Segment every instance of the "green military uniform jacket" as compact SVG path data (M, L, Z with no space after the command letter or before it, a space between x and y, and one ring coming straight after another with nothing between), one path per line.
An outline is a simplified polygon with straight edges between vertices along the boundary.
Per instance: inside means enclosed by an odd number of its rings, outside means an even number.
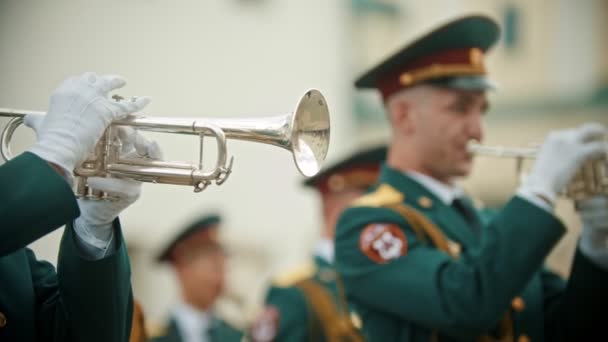
M238 342L242 340L243 334L241 332L225 322L215 317L212 317L212 322L208 334L209 342ZM150 339L151 342L185 342L181 335L175 319L171 319L166 330L162 335L156 336Z
M30 153L24 153L0 167L0 290L0 341L128 341L131 326L132 304L129 263L124 242L121 236L119 222L115 222L115 237L120 237L116 244L117 250L108 257L94 261L83 258L75 241L76 237L71 224L67 225L60 246L57 271L50 263L37 260L33 252L25 246L79 216L79 208L70 187L45 161Z
M283 342L303 342L314 341L325 342L330 340L326 334L327 324L334 325L341 319L350 320L350 314L345 302L342 286L335 271L334 266L317 255L314 259L314 264L306 265L300 269L277 277L274 284L268 291L265 302L267 307L275 307L278 311L278 316L276 324L276 336L272 341ZM326 294L330 302L318 301L313 297ZM310 282L319 286L308 289L302 286L303 282ZM314 292L323 291L323 294ZM324 312L318 313L321 308ZM349 341L346 337L343 341Z
M543 269L544 259L566 231L564 225L551 214L520 197L514 197L493 220L478 233L473 231L458 212L447 206L421 185L401 172L384 166L377 188L344 212L338 223L336 239L336 267L344 282L349 301L362 319L364 334L368 341L479 341L480 335L496 336L505 317L511 317L511 337L502 340L561 341L585 340L591 334L601 332L608 302L608 276L578 252L575 257L571 276L567 284L555 275ZM446 245L452 254L440 250L416 228L423 221L416 213L420 213L446 237ZM396 204L409 207L409 218L386 206ZM373 232L382 232L382 238L370 245L368 240ZM364 249L371 246L377 250Z

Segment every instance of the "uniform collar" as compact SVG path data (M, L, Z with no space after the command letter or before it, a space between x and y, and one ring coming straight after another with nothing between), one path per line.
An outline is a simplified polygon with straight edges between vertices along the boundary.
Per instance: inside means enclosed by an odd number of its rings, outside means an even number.
M442 201L445 205L450 206L455 198L464 197L464 191L460 187L453 185L449 185L441 182L427 175L414 171L405 171L404 174L408 176L412 179L417 182Z
M455 210L451 209L451 202L460 194L465 193L457 187L451 188L427 176L415 178L410 173L394 169L385 164L382 169L380 179L380 183L385 183L396 189L403 194L405 204L411 206L416 210L421 212L433 222L438 225L450 240L466 245L475 245L478 241L478 237L471 229L463 217ZM467 196L463 196L465 200Z
M211 328L212 322L212 315L207 311L201 311L186 303L180 303L174 308L173 313L180 335L187 341L198 342L210 342L205 337L205 332Z
M315 247L315 256L321 259L329 264L333 264L334 260L334 244L332 240L326 239L320 239L317 243Z

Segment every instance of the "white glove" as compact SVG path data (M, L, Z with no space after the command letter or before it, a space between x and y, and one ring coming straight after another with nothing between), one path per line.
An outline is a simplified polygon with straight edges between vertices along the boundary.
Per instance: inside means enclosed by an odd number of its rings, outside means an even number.
M596 264L606 270L608 270L608 196L604 195L598 195L591 198L579 202L577 207L583 223L583 228L581 236L580 245L581 252Z
M122 144L121 153L121 157L126 159L135 158L147 158L157 160L162 160L163 158L162 150L156 141L151 140L140 134L132 128L127 126L118 126L118 135Z
M139 198L141 191L141 182L128 179L90 177L87 184L93 189L106 192L115 200L95 200L79 198L78 203L82 214L75 220L74 227L76 232L81 239L89 245L102 252L102 257L108 250L112 250L113 238L112 223L122 211L132 204ZM131 128L119 127L119 136L123 144L121 158L134 158L145 154L148 158L159 159L163 156L157 142L146 139Z
M86 73L80 76L67 79L55 90L50 99L49 109L42 122L31 115L26 116L24 120L26 125L35 129L38 137L37 143L28 150L46 160L59 166L64 170L70 181L74 168L82 162L94 148L106 128L113 120L123 118L130 113L140 110L148 104L150 99L146 97L140 97L133 101L125 101L117 102L106 98L109 92L125 85L126 81L122 77L113 75L99 76L93 73Z
M525 195L532 194L547 200L552 204L555 202L558 193L566 187L585 161L591 158L597 158L606 152L607 146L605 142L595 140L607 134L606 128L596 123L589 123L573 129L552 132L541 147L531 172L518 192Z

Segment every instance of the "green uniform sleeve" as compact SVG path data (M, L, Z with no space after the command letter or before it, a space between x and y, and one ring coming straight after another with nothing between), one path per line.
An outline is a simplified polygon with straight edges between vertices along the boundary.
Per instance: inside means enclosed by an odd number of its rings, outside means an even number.
M564 227L555 217L521 198L515 197L484 231L479 249L464 251L457 261L441 251L417 240L411 229L400 216L388 209L381 208L359 207L350 208L340 217L336 238L336 266L343 279L349 297L365 306L456 338L471 340L493 328L508 308L513 297L522 291L532 275L542 266L543 260L565 231ZM359 249L359 240L362 230L371 223L393 223L401 227L406 235L408 248L405 255L385 263L374 262Z
M573 263L570 277L566 285L558 276L545 272L543 276L543 286L545 294L545 341L591 341L605 335L605 325L606 309L608 305L608 273L594 264L577 250Z
M128 341L130 332L133 306L130 281L130 267L124 241L122 237L118 220L115 220L115 237L119 237L116 251L108 257L94 261L86 260L81 257L78 251L72 226L68 225L62 239L59 255L57 274L49 263L35 260L33 253L29 251L37 310L38 329L40 333L41 341Z
M0 166L0 215L2 219L0 226L0 256L7 255L27 245L63 225L67 222L79 216L79 209L72 191L64 179L43 160L31 153L27 152Z
M272 287L268 292L266 299L266 305L275 307L279 312L277 336L274 341L277 342L289 342L308 341L307 336L307 331L310 323L308 317L308 313L306 301L302 293L297 289L293 287Z

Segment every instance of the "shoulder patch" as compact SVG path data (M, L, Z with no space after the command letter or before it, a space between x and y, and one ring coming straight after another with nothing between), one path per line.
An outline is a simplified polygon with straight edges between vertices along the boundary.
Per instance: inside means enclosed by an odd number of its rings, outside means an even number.
M279 311L276 307L272 306L266 306L260 314L253 323L250 330L249 334L252 342L269 342L273 341L276 337L278 333L280 316Z
M380 264L385 263L403 256L407 253L407 240L405 235L401 228L396 224L378 223L373 223L366 226L361 233L359 241L359 246L362 252L373 261Z
M387 184L381 184L376 190L359 198L353 202L352 206L356 206L379 207L387 205L402 203L405 199L405 195L397 190L391 186Z
M275 276L272 281L273 285L281 287L286 287L291 286L300 281L309 278L313 277L316 271L316 267L313 262L308 262L301 265L297 266Z

